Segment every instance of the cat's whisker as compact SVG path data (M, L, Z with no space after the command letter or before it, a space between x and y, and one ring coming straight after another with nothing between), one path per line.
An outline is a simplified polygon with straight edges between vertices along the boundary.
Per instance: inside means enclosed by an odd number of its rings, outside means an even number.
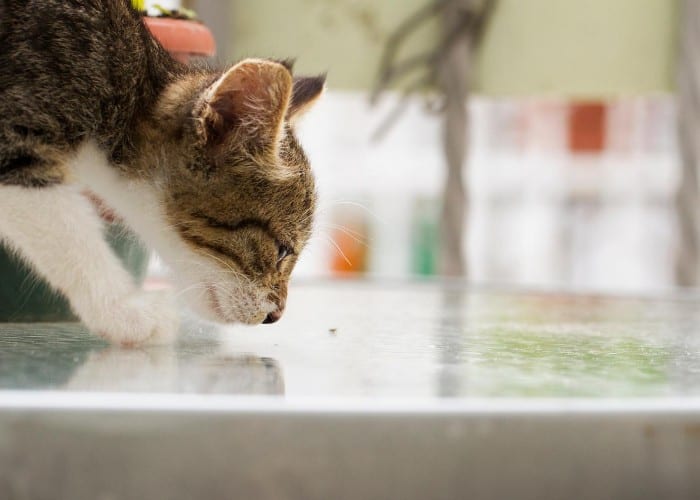
M351 200L327 200L321 208L320 206L316 214L320 215L324 214L326 210L333 209L339 206L347 205L362 209L364 211L372 217L377 221L381 223L385 223L384 219L379 216L373 211L366 206L359 202Z
M201 283L196 283L178 291L175 295L175 299L179 299L184 294L196 289L200 289L202 292L206 291L206 285L205 285Z
M229 267L226 269L217 269L215 274L219 275L222 274L231 276L240 281L250 282L250 278L249 278L239 271ZM189 267L198 267L205 270L208 275L212 271L210 263L198 262L194 260L177 259L172 262L175 263L185 264ZM206 255L217 261L216 257L207 253ZM208 281L208 283L213 283L214 279Z
M197 266L203 268L209 268L211 264L189 257L191 258L184 258L170 259L165 263L180 264L185 264L188 266L192 265ZM227 268L225 272L240 274L240 272L234 268L228 263L219 257L201 248L197 250L203 255L219 262Z
M220 263L226 268L225 270L230 273L239 278L245 279L246 281L250 281L250 278L233 267L228 263L219 257L211 253L202 250L202 253L206 255Z
M352 263L337 243L331 238L330 237L326 237L326 241L332 244L345 261L349 266L352 266Z
M338 230L350 237L354 241L359 244L368 248L371 241L364 237L359 233L351 230L343 226L333 224L328 226L331 227L329 228Z
M348 234L351 234L360 237L364 237L364 235L358 231L356 231L346 226L339 224L331 223L329 223L324 226L328 227L332 229L339 229Z

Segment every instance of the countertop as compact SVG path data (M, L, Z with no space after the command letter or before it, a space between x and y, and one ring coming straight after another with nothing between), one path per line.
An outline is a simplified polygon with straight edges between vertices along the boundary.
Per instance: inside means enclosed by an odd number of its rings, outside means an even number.
M325 281L292 284L286 315L276 325L217 327L186 318L175 345L133 349L113 348L75 324L0 324L0 498L302 498L659 498L700 498L700 296L684 291L652 297L622 297L474 288L458 282Z

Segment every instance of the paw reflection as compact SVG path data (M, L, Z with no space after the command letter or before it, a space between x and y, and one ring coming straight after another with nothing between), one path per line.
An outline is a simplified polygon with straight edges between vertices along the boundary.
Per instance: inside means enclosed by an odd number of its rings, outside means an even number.
M262 395L284 395L284 381L281 368L275 360L247 354L235 355L220 353L184 351L180 349L147 348L135 350L112 347L90 354L85 362L75 372L64 388L71 390L90 390L128 392L165 392L211 394Z

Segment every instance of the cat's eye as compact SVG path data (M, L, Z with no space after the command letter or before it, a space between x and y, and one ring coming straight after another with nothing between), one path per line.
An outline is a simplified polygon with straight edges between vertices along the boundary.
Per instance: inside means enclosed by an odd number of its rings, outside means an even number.
M278 251L277 264L281 263L281 261L291 254L292 254L292 250L288 247L285 245L281 244L279 245L278 246Z

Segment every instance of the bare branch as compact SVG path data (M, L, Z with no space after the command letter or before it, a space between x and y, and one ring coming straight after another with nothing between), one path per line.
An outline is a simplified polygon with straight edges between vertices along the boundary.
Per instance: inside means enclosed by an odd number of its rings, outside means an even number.
M375 105L382 92L398 81L413 72L420 72L427 73L426 84L435 84L438 67L452 45L462 36L466 36L474 48L479 45L497 0L484 0L480 10L470 4L466 5L460 0L437 0L427 5L412 15L397 28L390 36L385 46L375 84L370 94L370 102ZM408 37L425 23L448 8L458 17L458 21L453 24L448 32L443 34L434 49L408 57L403 60L397 60L397 55L402 45ZM412 91L419 90L412 87Z

